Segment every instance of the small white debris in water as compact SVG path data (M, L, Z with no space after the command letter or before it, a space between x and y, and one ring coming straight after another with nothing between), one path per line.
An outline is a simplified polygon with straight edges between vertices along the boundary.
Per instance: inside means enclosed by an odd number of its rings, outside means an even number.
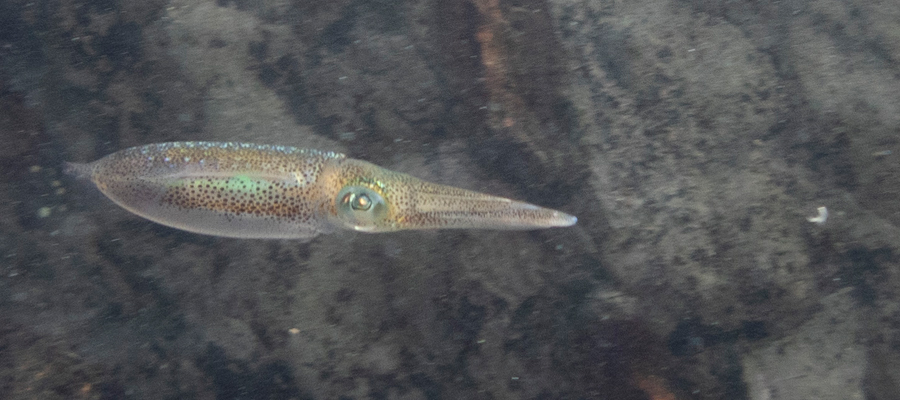
M818 215L819 216L806 218L808 221L814 223L819 224L823 224L827 221L828 215L828 209L824 206L817 207Z
M288 331L289 333L293 335L296 335L301 331L297 328L290 328Z
M53 210L49 207L40 207L42 208L38 209L38 213L37 213L39 218L46 218L50 216L52 211Z

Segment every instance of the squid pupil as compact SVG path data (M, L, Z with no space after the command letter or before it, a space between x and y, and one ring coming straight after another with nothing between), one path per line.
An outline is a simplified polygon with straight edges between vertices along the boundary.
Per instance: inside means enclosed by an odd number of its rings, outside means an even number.
M367 211L371 206L371 200L367 195L363 194L356 195L352 193L346 193L341 199L341 204L349 204L352 209L356 211Z
M351 207L355 210L360 210L364 211L369 209L371 206L371 201L367 195L362 194L355 197L352 202Z

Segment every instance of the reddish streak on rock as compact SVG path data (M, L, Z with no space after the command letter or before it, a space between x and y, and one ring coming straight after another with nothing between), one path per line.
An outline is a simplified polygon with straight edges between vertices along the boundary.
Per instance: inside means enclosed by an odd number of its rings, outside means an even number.
M641 375L635 377L637 386L647 394L651 400L676 400L676 396L667 389L663 379L654 375L649 375L639 376Z
M509 62L510 58L504 44L506 38L504 33L509 31L509 23L504 17L501 10L499 0L475 0L475 4L484 21L478 29L476 37L480 45L480 53L485 72L485 81L491 102L500 107L490 111L491 119L491 126L495 129L511 129L511 133L519 140L530 147L534 147L525 133L521 131L523 127L517 121L527 120L530 116L524 101L520 96L510 90L514 88L509 76ZM544 154L536 146L533 154Z

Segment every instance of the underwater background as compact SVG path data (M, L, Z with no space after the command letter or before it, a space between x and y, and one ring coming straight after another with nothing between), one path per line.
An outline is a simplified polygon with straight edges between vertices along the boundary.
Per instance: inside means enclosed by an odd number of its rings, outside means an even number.
M889 0L791 0L776 2L689 0L332 0L37 0L0 0L0 399L748 399L899 399L900 384L900 2ZM134 145L182 140L255 142L336 151L427 180L552 207L579 217L574 227L522 232L470 230L331 234L306 241L225 239L178 231L136 217L62 171L64 161L86 162Z

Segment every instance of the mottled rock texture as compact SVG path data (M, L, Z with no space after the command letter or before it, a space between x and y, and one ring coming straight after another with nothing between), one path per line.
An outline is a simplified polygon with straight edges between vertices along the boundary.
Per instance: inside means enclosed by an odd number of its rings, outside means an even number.
M821 394L816 379L850 375L848 391L879 400L896 398L900 380L900 228L900 2L883 0L698 1L382 0L149 0L0 1L0 377L0 398L395 399L764 399ZM557 208L579 216L577 227L533 232L439 231L374 235L343 233L304 242L228 240L183 233L139 219L60 172L63 160L88 161L129 146L172 140L232 140L335 150L422 178ZM773 371L791 371L771 349L809 337L849 345L852 357L820 356L825 374L807 372L803 379L778 379ZM807 222L824 205L831 215L823 225ZM814 334L831 326L840 334Z

